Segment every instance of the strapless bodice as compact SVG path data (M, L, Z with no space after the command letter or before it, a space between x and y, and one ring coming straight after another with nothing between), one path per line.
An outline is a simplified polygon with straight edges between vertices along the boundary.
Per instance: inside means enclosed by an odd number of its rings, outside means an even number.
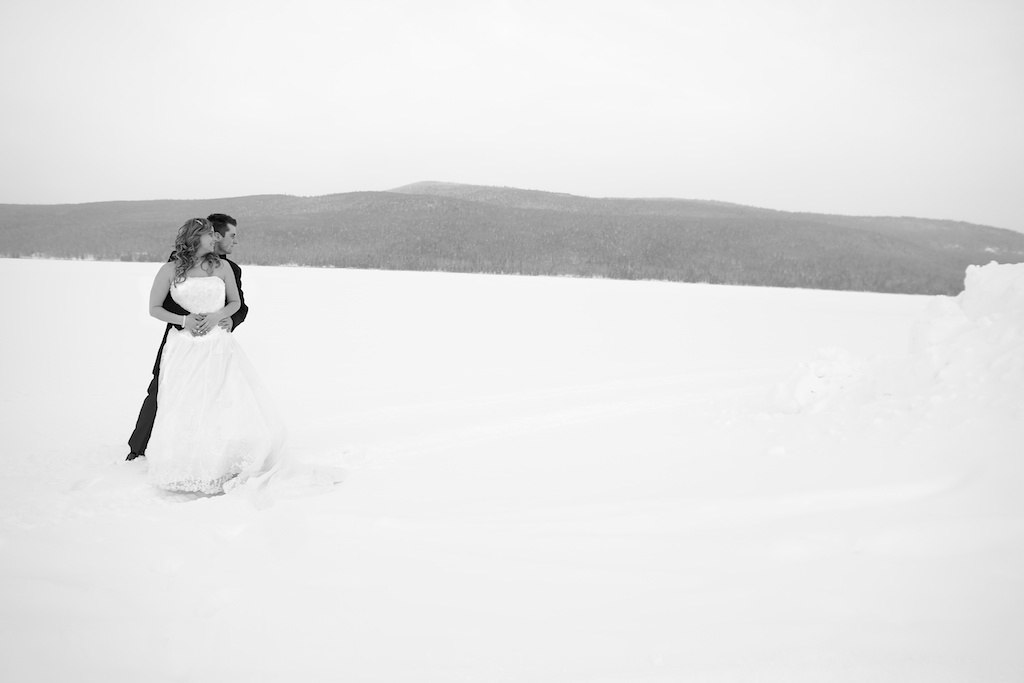
M224 307L225 303L225 284L221 278L214 276L208 277L191 277L180 283L173 284L170 290L170 295L175 302L191 313L212 313Z

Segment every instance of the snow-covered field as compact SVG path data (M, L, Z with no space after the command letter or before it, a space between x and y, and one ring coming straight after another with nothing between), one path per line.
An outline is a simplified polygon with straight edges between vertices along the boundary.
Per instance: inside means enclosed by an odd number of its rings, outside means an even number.
M146 460L123 461L163 326L146 315L148 287L158 265L0 260L0 435L0 681L666 682L671 681L1024 681L1024 265L969 270L966 293L958 299L660 283L419 273L245 267L244 288L252 312L236 336L280 402L295 458L348 471L340 485L284 488L259 501L242 491L210 498L160 492L146 485Z

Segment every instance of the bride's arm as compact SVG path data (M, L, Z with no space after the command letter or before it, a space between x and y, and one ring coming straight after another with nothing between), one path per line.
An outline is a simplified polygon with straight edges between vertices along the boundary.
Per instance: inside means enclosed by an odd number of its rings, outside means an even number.
M225 297L226 303L224 307L208 315L198 329L199 333L205 333L217 326L219 322L237 312L241 305L236 282L233 271L225 262L221 261L218 267L213 273L216 277L221 277L225 283Z
M168 294L175 271L175 263L171 261L163 265L158 272L151 289L149 303L149 311L151 316L167 323L188 327L185 322L185 318L192 318L196 323L200 317L193 314L186 316L173 313L162 306Z

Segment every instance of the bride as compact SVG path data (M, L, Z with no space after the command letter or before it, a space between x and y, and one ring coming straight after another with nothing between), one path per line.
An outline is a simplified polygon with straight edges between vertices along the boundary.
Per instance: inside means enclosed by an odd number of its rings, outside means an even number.
M285 429L267 392L233 336L217 324L237 311L241 304L233 271L213 251L219 237L208 220L195 217L180 227L175 243L175 257L157 273L150 295L150 315L164 322L182 325L186 329L169 331L161 362L157 401L159 406L147 454L150 481L162 489L212 494L224 492L252 477L275 471L283 462ZM191 314L186 316L176 315L162 307L167 294Z

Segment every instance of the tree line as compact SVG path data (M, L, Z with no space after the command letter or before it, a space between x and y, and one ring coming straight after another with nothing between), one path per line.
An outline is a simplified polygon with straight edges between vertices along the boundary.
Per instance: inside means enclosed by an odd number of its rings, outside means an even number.
M630 200L623 204L590 204L573 197L571 208L559 209L557 194L541 208L519 206L502 196L499 202L471 201L453 197L376 192L310 198L270 196L198 201L118 202L54 206L0 205L0 255L158 262L167 259L178 226L189 217L218 211L239 218L239 261L252 264L592 277L925 294L954 294L962 290L964 270L971 263L1024 262L1024 235L982 226L920 219L871 219L787 213L727 205L673 205L655 200Z

